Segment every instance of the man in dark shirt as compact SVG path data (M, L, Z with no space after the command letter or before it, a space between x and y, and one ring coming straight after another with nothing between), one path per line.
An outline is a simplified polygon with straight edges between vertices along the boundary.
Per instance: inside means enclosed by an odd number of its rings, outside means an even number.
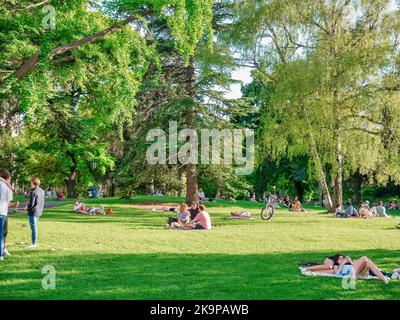
M32 233L32 244L28 247L32 248L36 248L38 241L38 221L43 212L45 197L45 192L40 186L40 178L35 178L31 180L32 188L30 192L29 201L26 208L28 213L29 222Z

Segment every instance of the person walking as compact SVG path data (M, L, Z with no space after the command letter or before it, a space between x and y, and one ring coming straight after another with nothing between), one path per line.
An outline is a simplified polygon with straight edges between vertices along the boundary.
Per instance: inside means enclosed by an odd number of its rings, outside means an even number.
M29 222L32 234L32 242L29 248L36 248L38 244L38 221L43 212L45 197L45 191L40 187L40 183L41 183L39 178L35 178L31 180L32 188L30 192L28 205L26 209L28 213Z

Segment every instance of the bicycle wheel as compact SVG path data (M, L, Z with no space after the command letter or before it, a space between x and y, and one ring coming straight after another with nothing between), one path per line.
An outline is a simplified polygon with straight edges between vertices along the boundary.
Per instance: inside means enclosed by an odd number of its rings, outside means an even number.
M264 220L270 220L273 216L275 212L275 209L273 205L269 204L262 209L261 214L261 218Z

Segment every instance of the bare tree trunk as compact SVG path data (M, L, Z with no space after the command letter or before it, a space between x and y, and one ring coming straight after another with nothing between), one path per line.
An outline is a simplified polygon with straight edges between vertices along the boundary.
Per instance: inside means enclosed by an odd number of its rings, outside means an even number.
M308 134L309 143L311 158L313 159L316 171L317 177L321 186L325 205L329 213L330 212L334 212L334 208L330 192L328 185L326 181L326 177L319 154L317 148L315 139L312 130L312 128L307 111L302 103L301 107L304 114L304 119L307 124L308 130Z
M328 185L326 181L326 176L324 171L322 165L316 146L314 138L311 132L309 136L310 149L311 155L314 161L315 166L318 179L321 186L325 207L326 205L328 212L333 212L334 210L333 204Z
M335 132L336 138L336 155L337 171L335 176L334 197L334 208L335 208L340 205L340 206L343 205L343 161L342 148L339 128L336 128Z
M191 57L188 65L186 69L186 92L187 96L193 100L193 105L189 107L189 109L186 114L186 123L189 129L196 129L197 115L194 104L195 96L195 68L194 57ZM186 202L190 204L191 202L199 200L198 175L197 168L196 164L190 162L186 164Z

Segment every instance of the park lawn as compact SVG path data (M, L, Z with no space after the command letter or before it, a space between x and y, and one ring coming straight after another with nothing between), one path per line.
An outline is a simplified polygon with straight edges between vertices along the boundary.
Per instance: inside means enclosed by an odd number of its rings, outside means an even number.
M309 206L310 212L306 214L290 213L283 209L279 210L273 220L266 222L259 219L260 204L241 201L236 202L220 201L211 204L208 210L212 217L215 228L211 231L187 231L165 230L164 226L170 213L138 208L133 205L149 201L154 202L155 197L138 197L131 200L107 199L84 200L88 203L102 203L112 206L115 215L91 217L72 213L70 200L60 207L47 210L39 223L40 247L33 251L26 248L29 242L30 234L26 216L22 214L9 217L10 231L8 247L13 256L0 263L0 299L400 299L400 281L393 281L388 285L375 281L358 281L356 290L343 290L340 279L332 278L303 277L298 273L298 262L306 260L322 261L325 256L341 252L357 257L366 255L374 260L382 270L387 271L400 267L400 230L394 228L400 221L398 217L387 219L334 219L320 208ZM51 264L56 270L56 289L46 291L41 288L42 268ZM230 211L247 208L254 214L254 220L225 220ZM159 201L174 202L182 199L159 197Z

